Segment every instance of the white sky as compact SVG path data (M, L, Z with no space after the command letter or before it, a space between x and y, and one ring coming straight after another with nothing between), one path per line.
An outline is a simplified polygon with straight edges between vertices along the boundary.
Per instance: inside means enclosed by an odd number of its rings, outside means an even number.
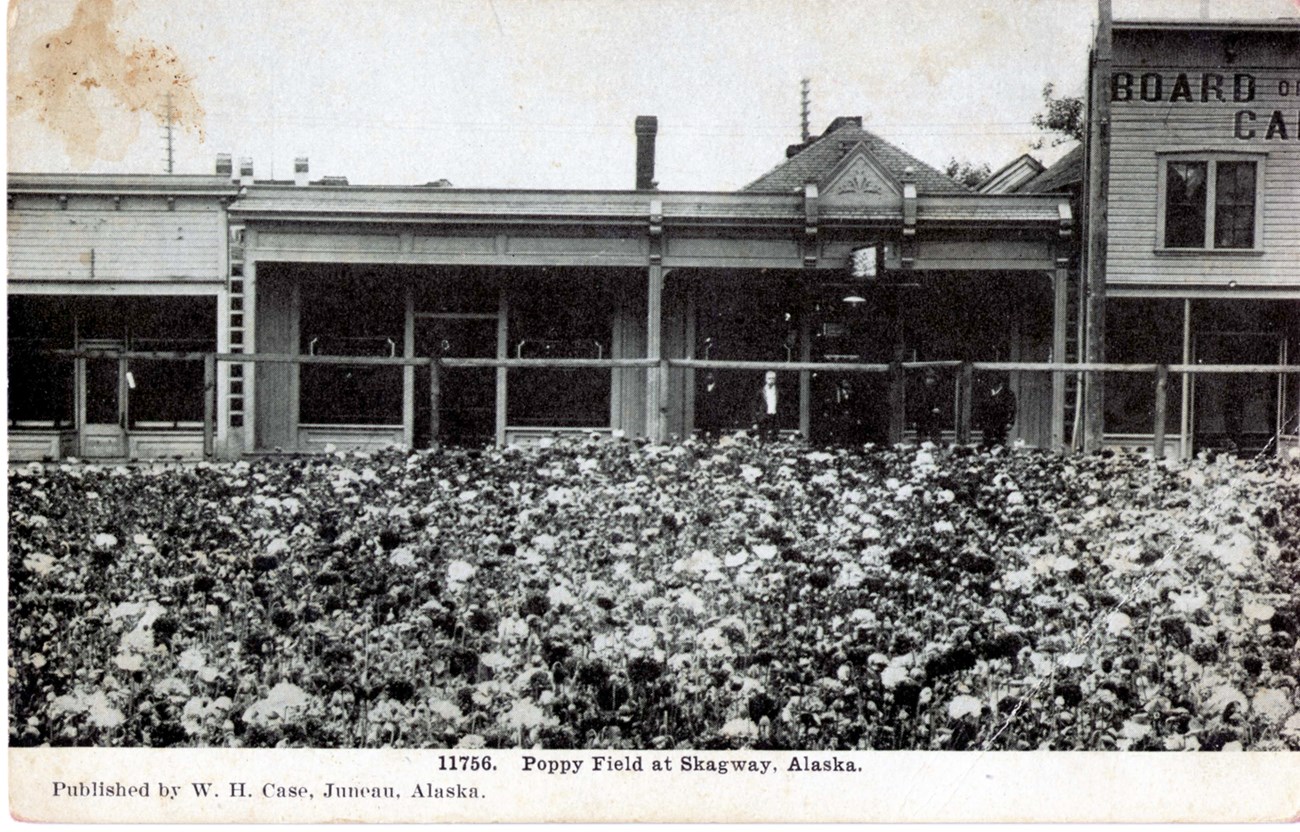
M1037 136L1030 124L1048 80L1066 94L1081 94L1096 0L395 0L116 0L115 31L124 49L144 39L173 48L190 74L204 115L205 143L192 132L178 132L176 173L210 173L217 152L254 157L258 178L291 178L294 156L309 156L312 176L347 175L353 183L408 184L447 178L460 187L627 189L634 183L634 117L640 114L659 116L656 176L663 190L734 190L783 160L785 146L799 140L799 78L812 78L812 132L837 115L863 115L865 126L938 167L953 156L999 166L1026 151ZM8 162L10 171L163 172L163 143L158 125L99 91L93 101L107 129L92 164L74 164L63 142L30 111L16 113L10 98ZM1300 15L1300 0L1114 0L1116 17L1231 17L1264 18ZM78 0L11 0L8 24L9 74L27 67L34 43L69 20ZM1037 154L1048 163L1065 150L1048 148Z

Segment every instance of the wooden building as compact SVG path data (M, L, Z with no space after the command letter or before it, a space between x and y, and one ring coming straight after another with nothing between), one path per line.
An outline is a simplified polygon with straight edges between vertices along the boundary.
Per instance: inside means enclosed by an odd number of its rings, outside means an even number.
M517 361L512 366L443 368L437 414L432 413L429 367L220 361L211 454L219 455L429 444L435 424L439 443L508 443L568 432L621 432L658 439L751 427L764 403L763 373L748 369L665 366L663 359L816 363L817 369L779 373L774 416L779 428L823 442L898 441L909 428L892 405L907 389L901 375L836 372L837 363L886 363L904 360L1048 360L1065 355L1066 256L1073 224L1068 200L1057 195L975 194L862 128L860 118L837 118L822 135L788 149L786 160L738 193L660 191L653 181L655 120L639 118L636 187L625 191L472 190L443 187L363 187L336 180L307 181L305 160L294 182L258 182L250 169L215 177L98 177L10 175L11 458L193 455L204 439L180 404L194 371L172 369L170 421L136 405L156 384L130 361L75 359L49 355L50 347L179 348L281 356L444 357ZM1059 373L1014 373L1021 406L1013 436L1042 447L1062 444L1064 384ZM550 368L527 365L535 359L642 359L642 366ZM944 431L955 427L952 370L943 371ZM96 323L103 307L122 320L108 337ZM189 300L156 313L139 304L168 298ZM149 205L149 221L131 224L117 219ZM95 233L69 249L62 232ZM159 335L142 322L158 319L171 327Z
M1105 83L1095 85L1107 100L1093 103L1092 112L1109 112L1102 162L1107 168L1106 206L1089 209L1089 227L1105 209L1105 360L1112 362L1156 362L1191 365L1274 365L1298 363L1300 348L1300 20L1271 21L1114 22L1107 55L1100 40L1095 64ZM1300 376L1208 374L1171 376L1165 437L1169 451L1187 456L1205 448L1227 447L1251 454L1297 443L1300 418ZM1154 389L1149 375L1109 374L1104 389L1105 442L1141 447L1151 444Z
M210 352L227 350L229 332L227 207L238 191L228 169L214 176L11 174L8 179L8 442L10 459L109 458L201 458L216 451L212 443L225 441L226 403L216 415L216 436L205 444L203 362L130 361L113 357L74 359L59 351ZM228 367L220 367L220 383L227 384Z

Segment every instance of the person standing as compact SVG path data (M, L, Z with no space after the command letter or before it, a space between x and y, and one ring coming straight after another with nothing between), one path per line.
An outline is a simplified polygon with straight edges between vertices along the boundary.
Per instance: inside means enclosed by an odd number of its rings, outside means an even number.
M937 445L941 443L942 401L937 375L932 367L925 367L922 378L914 399L915 405L914 414L917 443L929 441Z
M1006 443L1009 429L1015 420L1017 408L1016 398L1006 381L1001 375L997 375L992 380L981 387L974 403L972 418L972 427L981 433L980 447L989 448Z
M773 371L766 371L756 408L756 414L755 425L758 438L762 440L773 440L779 437L777 373Z

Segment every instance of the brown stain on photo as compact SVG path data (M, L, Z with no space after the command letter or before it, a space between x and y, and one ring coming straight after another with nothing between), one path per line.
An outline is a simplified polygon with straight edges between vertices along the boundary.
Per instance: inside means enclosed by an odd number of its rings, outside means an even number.
M142 39L126 45L121 43L121 31L113 23L123 15L116 0L79 0L68 25L37 38L26 47L10 41L9 64L10 115L33 111L37 119L60 137L74 165L83 166L101 158L121 158L139 133L138 119L130 119L133 126L109 130L106 120L145 112L160 125L167 124L169 107L171 122L175 127L204 136L204 111L194 89L194 76L185 69L174 49ZM9 26L11 33L19 5L40 0L9 0ZM27 65L19 66L24 53Z

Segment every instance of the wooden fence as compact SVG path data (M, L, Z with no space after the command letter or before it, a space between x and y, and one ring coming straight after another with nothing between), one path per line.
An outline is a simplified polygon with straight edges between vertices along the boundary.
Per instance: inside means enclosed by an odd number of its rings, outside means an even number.
M956 442L963 444L971 442L971 410L974 372L1044 372L1059 376L1078 374L1082 380L1094 374L1117 373L1149 374L1153 376L1154 400L1152 456L1163 458L1168 401L1167 390L1170 373L1188 378L1203 374L1258 375L1300 375L1300 365L1230 365L1218 364L995 362L950 360L873 363L746 361L686 359L543 359L334 356L283 354L190 352L140 352L101 350L57 350L53 354L79 361L90 359L200 361L204 364L204 454L212 456L216 408L216 366L219 361L235 364L319 364L341 366L429 367L430 371L429 397L434 438L439 434L438 414L441 396L440 368L634 369L657 370L664 380L670 368L766 372L891 374L900 388L906 371L930 368L956 370L957 386ZM902 425L904 420L902 396L890 396L891 424Z

